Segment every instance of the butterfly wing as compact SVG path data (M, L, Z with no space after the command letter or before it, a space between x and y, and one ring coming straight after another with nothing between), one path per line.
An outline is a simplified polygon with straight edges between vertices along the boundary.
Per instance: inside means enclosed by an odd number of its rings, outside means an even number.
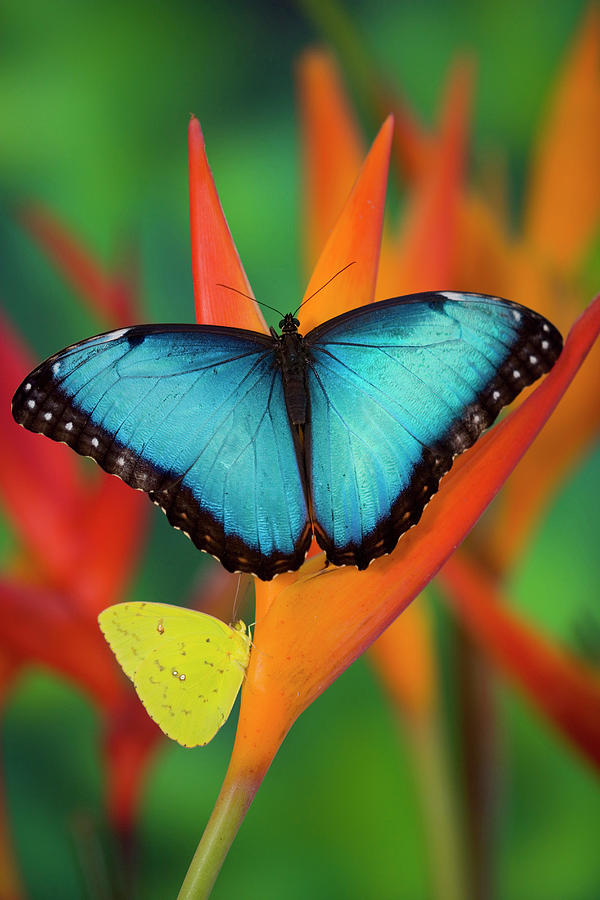
M280 371L275 365L272 337L231 328L165 325L132 327L92 338L56 354L31 373L15 394L12 413L19 424L68 444L81 454L91 456L106 470L146 493L165 511L172 525L184 531L199 548L211 552L230 570L251 571L266 579L300 565L311 538L303 480L298 462L297 440L288 423Z
M166 735L187 747L203 745L210 741L228 717L240 689L249 660L250 640L243 622L230 627L218 619L200 612L158 603L124 603L109 607L99 615L99 624L120 665L133 682L137 692L148 713Z
M402 533L416 523L455 455L468 448L495 419L502 407L553 365L562 347L561 335L543 317L517 304L481 295L450 293L419 294L375 303L335 318L311 331L304 339L310 355L308 378L311 423L307 431L307 468L316 537L332 562L365 568L372 559L392 550Z

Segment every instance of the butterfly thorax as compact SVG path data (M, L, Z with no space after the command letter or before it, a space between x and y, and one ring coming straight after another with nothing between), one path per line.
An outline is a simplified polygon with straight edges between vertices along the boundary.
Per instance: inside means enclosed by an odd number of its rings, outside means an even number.
M303 336L298 333L299 321L289 312L278 325L283 330L281 335L276 336L277 346L276 358L281 369L286 404L290 420L295 425L302 425L306 423L307 405L306 370L307 359Z

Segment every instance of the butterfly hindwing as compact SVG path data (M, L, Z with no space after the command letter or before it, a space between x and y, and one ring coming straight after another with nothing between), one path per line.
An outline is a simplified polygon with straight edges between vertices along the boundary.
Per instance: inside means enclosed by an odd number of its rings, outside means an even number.
M67 443L134 487L145 491L166 513L171 523L188 534L197 546L216 555L229 570L252 571L264 578L300 566L311 537L296 438L287 420L281 372L274 364L273 338L236 329L197 326L137 326L92 338L51 357L28 377L14 396L13 413L19 424Z
M550 369L563 345L558 331L541 316L517 304L474 294L431 293L384 301L352 311L317 327L305 337L310 357L308 368L310 415L306 453L315 532L329 559L336 564L355 564L364 569L372 559L392 550L400 535L419 520L421 513L457 454L469 447L522 388Z
M207 614L166 604L133 602L113 605L99 615L100 626L120 665L133 682L136 690L148 713L169 737L188 747L206 744L216 733L228 717L240 689L249 660L250 639L243 622L231 627Z

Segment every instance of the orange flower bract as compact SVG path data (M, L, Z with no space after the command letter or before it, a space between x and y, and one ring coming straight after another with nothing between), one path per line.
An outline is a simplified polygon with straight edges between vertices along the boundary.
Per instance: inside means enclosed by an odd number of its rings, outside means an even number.
M256 579L256 624L249 667L243 690L237 734L229 769L217 804L179 896L191 898L201 882L205 889L214 877L256 791L284 737L296 718L385 630L437 572L478 519L545 422L575 374L600 329L600 301L596 302L574 328L555 368L521 406L459 459L416 526L404 535L392 555L374 561L366 572L325 566L323 554L311 558L298 572L280 576L267 584ZM393 125L389 119L381 130L309 282L308 296L348 262L356 263L307 305L309 316L302 315L302 330L307 330L329 316L373 299L383 215L384 191ZM196 208L195 222L204 222L221 213L216 194L208 185L192 186L192 192L214 208ZM211 181L210 171L204 162L193 170L192 177ZM242 326L231 303L224 325ZM202 240L192 225L192 248L201 255ZM225 252L224 263L230 266L236 249L230 246ZM203 298L196 296L197 309L202 309Z

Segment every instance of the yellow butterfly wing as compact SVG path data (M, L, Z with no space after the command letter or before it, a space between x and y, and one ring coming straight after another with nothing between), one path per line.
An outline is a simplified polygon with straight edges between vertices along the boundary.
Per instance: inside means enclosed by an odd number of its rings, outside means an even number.
M250 650L250 637L243 621L230 626L218 619L200 612L158 603L125 603L112 606L103 611L98 618L100 626L120 665L133 682L136 690L149 715L169 737L188 747L206 744L216 733L228 717L242 683L248 663Z

